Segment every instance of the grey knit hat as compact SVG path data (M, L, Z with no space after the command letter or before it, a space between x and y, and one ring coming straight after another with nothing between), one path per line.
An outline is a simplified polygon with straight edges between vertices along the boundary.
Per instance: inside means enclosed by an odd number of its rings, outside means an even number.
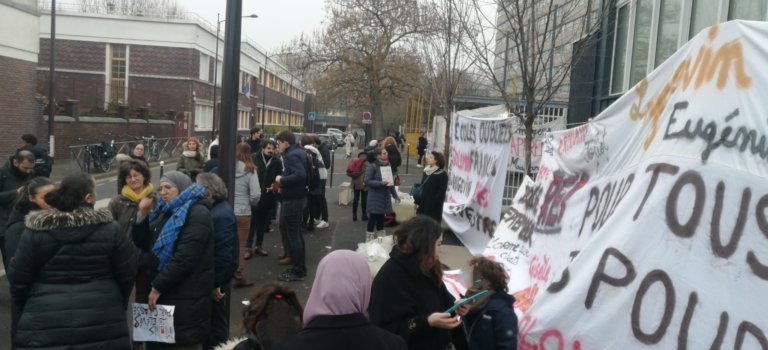
M160 178L160 182L167 182L173 184L177 188L180 193L187 189L192 183L191 179L185 174L181 172L177 171L169 171Z

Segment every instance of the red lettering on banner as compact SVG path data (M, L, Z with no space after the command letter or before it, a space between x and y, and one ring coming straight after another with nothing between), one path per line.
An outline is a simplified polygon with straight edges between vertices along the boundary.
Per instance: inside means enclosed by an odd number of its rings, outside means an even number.
M538 172L537 173L535 181L540 181L547 178L547 176L551 174L551 169L543 165L541 165Z
M585 124L581 126L573 129L564 135L560 142L558 146L557 153L562 154L567 152L576 146L584 143L588 132L588 126L589 125Z
M567 201L571 196L588 182L588 176L586 173L579 175L565 175L562 171L558 171L553 175L553 179L547 190L542 204L537 223L540 232L553 233L560 232L560 223L565 213Z
M532 257L529 267L529 274L532 280L539 280L545 283L549 282L549 276L551 267L550 264L550 257L546 256L541 257L536 255Z
M533 286L514 293L515 301L514 307L520 310L524 313L528 312L529 309L535 300L539 290L538 284L534 284Z
M537 342L529 342L529 333L537 321L527 314L520 322L520 327L518 339L518 349L523 350L530 350L551 349L566 350L565 338L560 330L554 329L545 330L539 338ZM581 350L581 345L579 340L574 340L570 345L570 350ZM552 347L551 344L546 343L551 339L557 342L557 347Z
M483 208L487 208L488 204L488 199L489 189L483 186L482 184L478 183L476 187L476 192L475 190L474 198L475 202Z
M451 154L451 167L464 171L469 172L471 171L472 163L471 159L470 154L462 152L452 147Z

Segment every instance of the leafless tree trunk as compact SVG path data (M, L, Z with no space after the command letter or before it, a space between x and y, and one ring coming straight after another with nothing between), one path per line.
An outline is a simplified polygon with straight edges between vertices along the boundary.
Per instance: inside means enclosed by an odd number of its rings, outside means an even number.
M420 76L420 64L417 54L407 44L416 35L430 30L425 20L429 12L417 2L410 0L328 0L327 5L327 26L310 37L302 37L283 51L303 58L303 67L314 66L314 70L321 73L317 81L328 89L327 93L338 96L347 104L360 107L367 106L373 115L373 135L384 136L383 104L391 99L406 95L418 81L413 78ZM316 88L321 91L319 84Z
M596 31L604 11L596 5L596 0L573 1L555 0L493 0L496 11L488 11L488 0L463 0L463 4L472 7L470 15L459 18L462 27L470 35L464 43L473 55L477 68L485 74L503 98L509 111L515 115L525 129L525 172L530 175L531 163L531 147L533 136L533 127L539 111L544 105L553 101L567 101L568 95L560 89L566 86L572 67L583 56L583 51L575 51L573 44ZM482 31L475 30L478 26L483 27Z

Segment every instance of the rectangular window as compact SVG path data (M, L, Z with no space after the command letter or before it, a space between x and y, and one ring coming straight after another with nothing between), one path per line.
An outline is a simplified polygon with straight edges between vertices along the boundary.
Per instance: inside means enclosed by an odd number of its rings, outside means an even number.
M239 111L238 112L238 129L240 130L245 129L249 129L249 118L250 112L241 110Z
M210 65L210 63L209 56L206 55L201 53L200 55L199 74L199 79L203 81L209 81Z
M768 0L730 0L728 16L728 20L740 19L761 21L765 20L766 8Z
M127 99L126 92L127 68L127 49L126 45L110 44L110 85L108 91L110 92L109 99L111 101L116 101L122 103L126 103Z
M624 5L618 9L617 14L614 44L614 59L612 72L611 89L611 94L620 93L624 91L624 75L626 60L629 23L629 5Z
M661 0L660 4L659 25L658 30L654 66L657 67L677 50L678 40L679 26L681 18L682 4L682 0Z
M718 5L714 2L710 0L703 1L701 0L692 0L691 15L689 39L698 34L701 30L717 23L718 23Z
M645 77L648 71L648 63L650 38L653 3L652 1L638 1L636 5L633 44L631 61L629 86L633 86L638 82Z
M213 107L208 105L203 105L197 104L195 107L195 130L211 130L213 123Z

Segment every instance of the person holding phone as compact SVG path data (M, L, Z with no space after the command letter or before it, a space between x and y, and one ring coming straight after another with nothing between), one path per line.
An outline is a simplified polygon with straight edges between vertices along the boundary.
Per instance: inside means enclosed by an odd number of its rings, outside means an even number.
M466 303L455 309L455 313L444 312L454 305L454 298L448 291L442 280L442 265L439 259L442 242L442 233L437 222L428 216L418 215L398 225L394 233L394 245L390 254L390 259L386 261L373 280L369 310L370 319L372 323L402 337L412 350L442 350L452 343L456 349L461 350L468 347L459 316L465 316L469 310L471 303Z
M484 349L513 350L517 349L518 320L513 308L515 298L508 294L508 277L503 267L500 263L492 261L484 257L476 257L470 260L469 265L473 270L472 276L473 284L467 292L466 298L471 298L477 296L471 303L471 307L464 321L464 326L471 349L483 350Z

